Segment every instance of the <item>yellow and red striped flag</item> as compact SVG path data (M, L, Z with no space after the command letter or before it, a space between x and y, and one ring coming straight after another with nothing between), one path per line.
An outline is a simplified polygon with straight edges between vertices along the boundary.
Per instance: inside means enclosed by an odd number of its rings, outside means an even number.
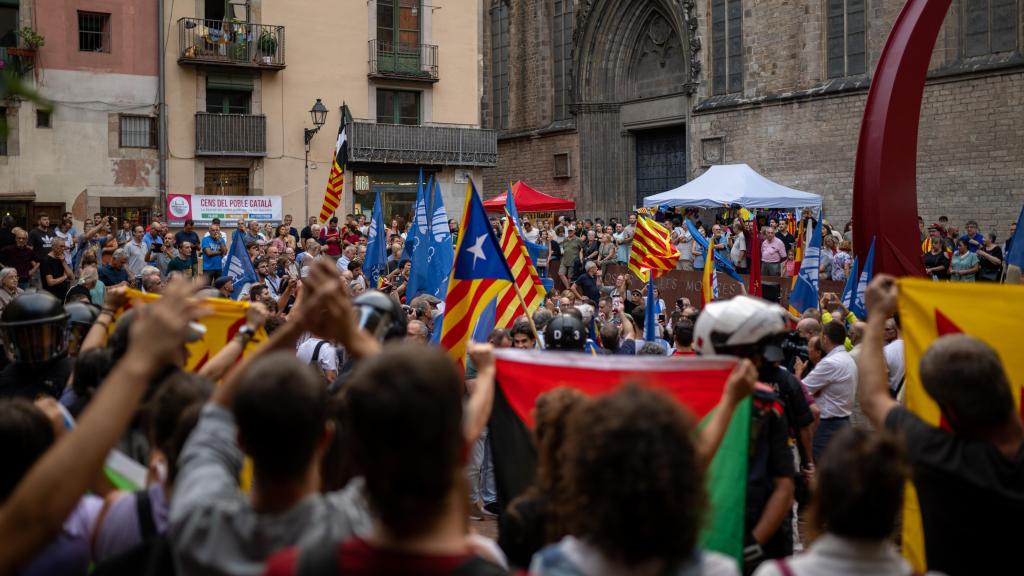
M1024 341L1019 320L1024 314L1024 286L987 283L937 283L927 279L906 277L899 280L898 309L904 343L906 408L937 429L945 424L940 408L925 389L920 377L920 361L928 347L939 337L949 334L964 333L982 340L998 353L1009 382L1014 404L1020 411L1024 376L1024 357L1020 352ZM908 482L904 500L901 550L918 574L927 571L927 552L921 507L912 482Z
M636 227L632 243L628 265L629 269L642 281L647 282L651 273L657 278L667 271L675 269L680 257L680 253L676 247L670 243L670 231L651 218L640 213L637 218Z
M511 216L506 213L508 220L504 228L500 242L502 251L525 303L527 308L524 310L514 289L511 285L500 293L497 300L495 328L510 328L517 318L525 314L533 314L543 302L546 291Z
M441 345L460 368L464 370L467 343L482 313L496 296L511 285L513 277L489 222L487 214L471 180L467 185L467 196L462 221L462 228L449 281L440 341Z
M332 217L340 205L344 187L344 176L348 153L347 132L347 126L351 121L351 116L347 104L342 105L342 119L336 145L336 152L328 180L322 207L319 214L319 221L324 224Z

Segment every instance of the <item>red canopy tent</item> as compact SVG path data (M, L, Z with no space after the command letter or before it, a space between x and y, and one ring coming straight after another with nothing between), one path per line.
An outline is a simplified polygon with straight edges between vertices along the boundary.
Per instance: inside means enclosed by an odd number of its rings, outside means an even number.
M513 198L518 212L547 212L575 210L575 201L563 199L544 194L528 186L521 181L517 181L512 187ZM503 193L483 203L487 212L503 212L506 202L506 193Z

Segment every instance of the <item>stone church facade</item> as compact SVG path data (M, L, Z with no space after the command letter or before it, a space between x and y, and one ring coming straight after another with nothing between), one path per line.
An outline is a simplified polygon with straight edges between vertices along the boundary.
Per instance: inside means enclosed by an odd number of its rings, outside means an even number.
M507 182L522 179L543 192L576 199L580 216L622 216L647 195L668 190L700 175L712 164L744 162L779 183L824 195L826 218L840 225L850 217L856 146L870 79L903 0L484 0L482 125L500 130L498 166L485 172L484 191L489 196L501 192ZM922 108L918 155L918 196L921 215L931 222L943 214L959 225L971 218L1003 237L1024 201L1024 0L953 0L934 50Z

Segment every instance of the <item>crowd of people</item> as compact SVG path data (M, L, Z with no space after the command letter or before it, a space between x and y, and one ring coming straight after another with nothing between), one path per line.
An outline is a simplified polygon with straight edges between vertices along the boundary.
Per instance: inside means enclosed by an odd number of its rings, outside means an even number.
M830 292L798 319L771 302L743 296L698 307L682 297L672 304L631 286L626 273L603 285L608 263L626 261L636 216L623 221L521 221L525 238L546 250L539 260L567 284L531 315L471 346L465 374L430 340L440 328L441 301L431 296L404 294L409 274L400 219L388 226L389 263L374 287L362 269L368 233L365 217L310 224L302 230L242 221L229 237L216 221L202 237L191 222L174 234L160 221L115 229L112 218L96 215L79 235L66 217L53 235L44 217L32 231L0 228L0 330L5 352L0 380L0 441L6 448L0 471L0 574L498 574L524 572L541 575L670 574L911 574L896 541L906 481L913 478L921 510L929 569L950 574L995 573L1013 565L1013 520L1024 506L1024 431L1005 370L993 349L969 335L942 336L921 359L920 380L942 411L949 430L934 428L904 408L906 363L893 279L879 275L867 290L869 317L859 321ZM659 391L629 385L597 399L566 386L539 397L533 412L537 467L532 486L507 501L498 499L488 425L496 387L495 350L508 347L563 353L690 356L729 355L739 358L711 420L699 429L687 409ZM739 403L752 396L742 559L701 548L708 506L703 480ZM236 296L249 302L244 321L226 346L191 373L184 370L208 298ZM708 241L743 272L755 224L743 220L712 224ZM764 214L762 261L767 271L783 273L796 240L783 223ZM132 492L115 489L103 467L114 447L147 469L146 485ZM237 295L224 265L232 242L242 242L258 276ZM680 269L705 263L681 215L665 217L683 256ZM828 229L824 246L836 245L828 275L847 269L851 226L842 233ZM472 520L497 517L497 541L476 534ZM164 295L151 304L128 303L127 286ZM993 251L974 226L966 252ZM645 341L644 328L653 316L664 343ZM242 353L264 330L268 340Z

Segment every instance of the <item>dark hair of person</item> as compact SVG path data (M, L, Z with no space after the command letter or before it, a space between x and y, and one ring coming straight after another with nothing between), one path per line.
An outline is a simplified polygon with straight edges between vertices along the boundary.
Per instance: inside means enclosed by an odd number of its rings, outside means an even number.
M167 463L167 483L172 485L178 472L178 461L187 440L198 423L203 406L203 402L195 402L186 406L178 416L172 437L163 450Z
M0 444L4 447L3 456L0 460L0 503L5 502L21 480L33 465L49 448L55 440L54 430L50 422L42 411L29 401L22 399L0 400Z
M264 328L268 336L272 335L283 324L283 320L276 316L268 316L264 324Z
M426 533L434 524L447 504L450 492L456 483L467 492L466 481L463 473L465 446L463 431L462 378L453 363L438 349L407 343L387 345L379 355L361 362L352 375L345 395L347 436L351 443L356 470L365 478L367 499L374 514L387 530L397 538L410 538ZM458 497L463 502L469 502L467 494Z
M901 510L904 485L910 474L910 465L903 443L899 437L887 431L871 431L850 427L840 431L830 442L818 465L817 474L817 487L810 509L811 531L820 534L827 532L841 537L859 540L883 540L891 536L896 526L896 520Z
M591 401L572 417L566 450L566 484L561 515L570 533L592 544L611 560L633 567L655 559L672 565L691 555L697 543L705 508L704 474L694 446L692 417L676 402L662 393L635 385L627 385L616 392Z
M109 352L103 348L92 348L80 353L76 358L73 370L73 383L72 388L76 397L75 402L69 407L69 411L73 417L77 418L89 403L99 386L112 369L113 363Z
M337 397L330 399L329 417L334 423L334 435L330 444L322 456L320 469L321 477L321 483L320 492L327 493L343 489L356 475L352 458L352 453L347 434L349 432L344 423L346 419L344 402Z
M689 320L683 319L676 323L673 330L673 339L675 343L685 347L692 345L694 333L694 324Z
M538 331L542 331L553 318L552 312L545 308L541 307L534 312L533 317L534 324Z
M324 431L328 409L327 393L321 378L307 365L297 360L293 352L279 351L255 360L241 376L235 401L234 411L240 443L245 451L252 457L255 476L270 480L288 480L300 477L309 465Z
M154 395L143 409L146 417L148 439L151 450L158 449L165 454L173 451L173 443L179 420L183 412L193 404L203 405L212 393L213 384L209 379L194 373L177 370L164 379L158 386Z
M824 325L822 330L824 334L834 345L839 346L844 345L847 335L845 327L839 320L834 320Z
M662 346L655 342L645 342L636 354L639 356L666 356L666 351Z
M362 267L362 263L359 259L354 259L349 262L347 266L347 270L352 271L356 271Z
M506 339L511 340L511 336L510 332L506 329L500 328L496 328L489 334L488 339L488 343L492 344L497 346Z
M601 325L599 336L601 340L601 344L603 349L613 350L618 347L619 331L619 327L615 324L611 322L606 322Z
M927 349L920 362L920 377L926 391L938 404L956 432L970 436L1001 427L1013 416L1014 404L1009 382L1002 363L996 351L987 344L972 336L957 334L940 337Z
M514 323L510 333L513 339L515 335L520 334L525 336L531 340L536 340L536 337L529 323L525 318L521 318Z

